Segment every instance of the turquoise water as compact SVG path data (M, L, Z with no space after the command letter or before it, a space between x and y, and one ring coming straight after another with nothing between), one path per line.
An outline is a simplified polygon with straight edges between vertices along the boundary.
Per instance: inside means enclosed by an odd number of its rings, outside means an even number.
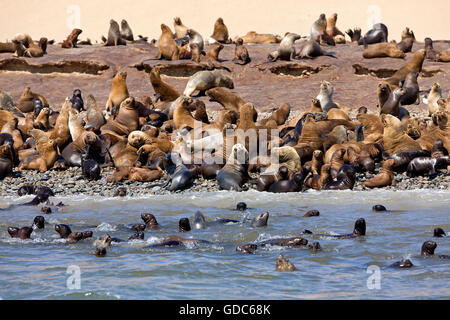
M432 238L433 228L440 227L448 232L450 228L450 192L424 190L416 191L380 191L368 192L334 191L287 194L272 194L253 191L180 194L139 198L53 197L52 201L66 203L61 211L44 216L47 222L44 231L34 231L29 240L12 239L7 232L7 226L30 226L35 215L40 215L40 207L14 207L0 211L0 298L5 299L261 299L450 299L450 261L434 257L424 258L420 256L421 244L427 240L437 241L436 255L450 253L450 238ZM306 228L316 233L335 234L352 233L354 222L359 218L365 218L367 226L367 236L339 241L330 237L307 236L308 241L319 241L323 250L313 253L306 249L283 248L275 246L258 249L252 256L235 251L237 245L279 237L297 236ZM133 232L128 228L135 223L142 223L139 215L144 212L153 213L163 227L160 231L145 231L145 239L113 243L105 257L94 256L93 239L108 233L112 236L126 240ZM181 233L177 231L178 220L185 216L192 222L196 210L201 211L207 219L228 218L239 220L266 211L270 213L267 227L253 228L245 223L222 225L212 224L206 229ZM185 248L154 249L146 246L162 241L168 235L209 240L212 244L190 245ZM95 237L73 244L66 244L53 229L58 222L70 225L73 231L93 231ZM299 269L294 272L275 272L275 259L280 252ZM31 196L0 199L0 206L4 208L31 200ZM407 256L415 266L410 269L394 269L387 266ZM73 274L66 273L70 265L80 270L79 290L71 281ZM245 201L250 209L244 213L233 210L238 201ZM380 203L394 212L372 212L371 206ZM320 217L304 218L302 214L311 209L319 209ZM378 270L380 277L373 282L369 266ZM379 284L379 288L369 289L367 281Z

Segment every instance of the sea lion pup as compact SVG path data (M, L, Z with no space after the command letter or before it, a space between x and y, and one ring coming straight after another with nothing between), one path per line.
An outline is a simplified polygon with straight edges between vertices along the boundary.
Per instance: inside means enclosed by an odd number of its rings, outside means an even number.
M320 91L318 95L317 94L316 99L320 101L320 105L323 111L328 113L328 111L332 108L336 108L340 109L338 105L332 101L332 96L334 92L334 88L332 84L330 82L326 81L321 81L320 86Z
M78 37L82 32L82 30L77 28L76 28L72 30L72 31L69 35L66 40L64 40L61 46L63 48L75 48L77 47Z
M234 41L237 41L238 38L242 38L244 44L252 43L257 44L259 44L280 43L282 39L280 36L271 34L260 34L254 31L248 31L246 35L239 37L239 36L234 38Z
M442 98L442 89L439 83L435 82L432 86L430 92L427 97L428 111L428 115L431 116L436 112L440 110L439 109L438 100Z
M177 99L180 95L180 93L172 86L166 82L162 80L161 76L160 75L160 68L158 67L153 67L150 73L150 81L157 97L157 99L160 99L162 101L173 101Z
M401 42L398 44L398 48L404 52L404 53L411 52L412 47L415 40L414 32L407 27L403 31L401 36L402 38Z
M333 52L325 52L321 47L318 42L317 42L313 40L307 40L302 46L297 56L298 59L312 59L315 57L324 55L325 56L329 56L335 58L337 58L334 54Z
M359 28L355 28L352 30L353 29L348 29L346 32L346 33L350 38L352 42L358 42L361 37L361 29Z
M19 99L17 106L19 110L25 113L29 112L34 111L34 106L33 99L37 98L41 100L43 107L49 107L49 105L45 97L40 94L36 93L33 93L30 88L31 87L25 87L20 98Z
M407 92L405 88L395 88L390 94L387 100L382 106L380 111L380 115L383 114L390 114L400 119L404 116L405 116L405 111L408 112L403 107L401 111L400 105L400 101L403 96L405 96L406 92Z
M20 163L17 170L35 170L46 171L52 167L56 160L58 156L57 147L57 143L53 139L49 139L47 135L42 131L38 129L32 129L29 133L35 140L37 144L36 147L38 154L31 155L24 158Z
M383 162L382 168L379 174L374 177L363 182L363 187L368 188L380 188L396 184L394 177L393 171L393 167L395 164L395 160L393 159L388 159Z
M80 112L84 110L84 102L82 98L81 91L80 89L76 89L73 91L73 95L71 99L72 104L72 108L76 109L79 113Z
M405 133L403 130L401 122L399 119L389 114L384 114L380 116L384 127L383 137L384 147L386 154L390 156L399 152L413 152L422 150L419 144Z
M13 118L13 119L6 123L1 129L0 133L7 133L11 135L14 141L14 149L17 150L22 146L24 142L22 134L20 130L18 130L18 120L17 118Z
M388 57L395 58L401 58L403 59L406 55L398 46L396 42L383 42L381 43L376 43L369 46L366 43L364 46L364 50L362 54L363 58L369 59L374 58Z
M33 127L37 129L42 129L40 130L46 131L50 128L49 119L50 109L48 108L43 108L39 113L39 114L36 118L33 123Z
M412 177L420 175L432 175L436 174L436 169L446 169L449 164L450 166L450 159L447 155L447 157L434 158L428 157L417 157L411 160L408 165L407 170L407 176Z
M121 19L121 29L120 34L123 40L134 41L133 33L128 23L124 18L122 21Z
M388 42L388 30L386 26L382 23L378 23L373 25L372 29L367 32L364 36L358 40L358 45L363 45L364 43L371 44L382 42Z
M319 17L312 25L310 31L310 38L311 40L319 42L319 37L325 33L326 33L327 26L327 22L325 14L321 13Z
M31 227L24 227L20 228L14 227L8 227L8 229L7 230L11 238L28 239L30 238L32 231L33 233L33 228Z
M279 254L276 259L276 271L287 271L289 272L298 270L292 262L291 262L286 258L283 255Z
M187 32L187 34L189 37L190 38L189 43L194 43L198 44L200 52L202 52L204 49L204 41L202 37L198 32L193 29L188 29Z
M224 167L219 171L216 178L219 184L220 189L227 190L241 191L244 184L249 180L248 171L248 152L242 144L235 144L232 148L231 152Z
M390 85L384 82L380 82L377 86L377 91L378 101L377 108L381 109L384 104L388 99L391 92L392 91Z
M116 73L113 79L110 93L105 107L106 111L115 116L119 110L118 109L120 105L125 99L129 97L129 94L126 83L127 73L126 71L120 71Z
M106 43L103 45L107 46L111 46L126 45L126 41L122 38L120 31L120 29L118 24L115 20L111 19L110 21L110 25L108 33L108 37Z
M273 62L279 59L289 61L293 59L296 55L295 48L294 44L296 40L300 39L300 35L293 33L287 33L283 38L277 51L275 51L271 53L267 57L269 61Z
M85 129L88 130L92 130L95 132L99 132L100 128L106 123L104 116L99 107L97 106L96 101L93 95L89 94L86 99L86 122Z
M175 17L174 20L174 26L175 34L177 39L181 39L185 37L187 34L187 32L188 28L184 25L179 17Z
M327 183L323 186L322 190L344 190L348 189L352 190L355 183L356 177L356 172L353 166L348 164L344 164L339 170L336 177L336 181L331 181Z
M215 23L213 33L210 37L220 43L230 44L231 42L231 38L230 40L228 30L222 18L218 18Z
M299 192L302 190L303 186L303 175L300 173L296 174L295 174L288 180L284 180L278 181L270 185L268 192L277 193L295 192Z
M158 46L158 51L156 59L161 60L159 59L172 60L179 60L180 56L180 51L178 46L173 38L173 34L169 27L165 24L161 24L162 33L159 39Z
M425 49L420 49L414 53L409 62L394 73L391 77L384 80L389 84L391 88L399 87L399 83L404 80L407 75L412 72L421 72L423 63L425 56Z
M200 71L191 76L188 81L185 89L183 93L184 96L190 97L193 92L197 90L200 91L199 95L204 95L205 91L212 88L217 87L225 87L230 89L234 89L234 86L232 78L228 76L223 74L217 70L207 71Z
M13 152L10 145L1 145L0 148L0 180L2 180L6 177L8 176L12 176L13 172L14 163L14 159Z
M238 38L235 42L235 50L234 57L232 61L236 64L244 65L250 62L251 60L248 51L244 46L244 42L242 38Z
M433 42L431 38L428 37L424 39L424 48L426 53L425 54L425 59L433 61L438 61L439 52L434 49L433 46Z
M405 105L418 104L420 103L419 98L419 86L417 81L418 75L419 77L419 72L410 72L412 73L408 73L405 79L404 83L402 87L406 89L406 91L405 95L401 97L400 102L401 105Z

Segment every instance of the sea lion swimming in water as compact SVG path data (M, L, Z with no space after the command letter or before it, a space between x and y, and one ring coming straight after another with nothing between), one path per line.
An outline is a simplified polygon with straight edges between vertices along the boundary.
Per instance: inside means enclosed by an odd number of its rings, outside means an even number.
M344 239L355 238L361 236L365 236L366 234L366 223L364 219L363 218L359 218L355 223L353 232L351 234L337 235L316 234L313 234L319 236L331 237L337 239Z

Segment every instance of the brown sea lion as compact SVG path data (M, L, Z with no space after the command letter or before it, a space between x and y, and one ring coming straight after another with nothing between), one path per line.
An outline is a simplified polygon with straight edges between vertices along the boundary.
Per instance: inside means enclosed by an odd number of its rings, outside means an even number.
M425 54L425 59L433 61L438 61L439 52L433 48L433 42L431 38L428 37L424 39L424 48L426 53Z
M254 31L248 31L246 35L239 37L235 37L234 41L237 41L238 38L242 39L244 44L251 43L258 44L279 43L281 42L282 38L281 36L270 34L261 34L257 33Z
M380 43L372 44L369 47L367 44L364 46L364 50L362 54L364 59L365 58L367 59L384 57L399 58L404 58L406 55L398 46L395 42L384 42Z
M233 63L238 64L244 65L250 62L251 60L248 51L244 46L244 42L242 38L238 38L235 42L235 51L233 60Z
M402 32L402 36L401 34L402 39L400 43L398 44L398 48L404 52L404 53L411 52L412 47L415 40L414 32L407 27Z
M450 62L450 50L447 50L438 54L438 61L443 62Z
M37 98L41 100L43 107L49 107L49 105L47 101L43 95L37 93L33 93L30 88L31 87L25 87L20 98L19 99L17 106L20 110L21 111L25 113L29 112L34 111L34 106L33 99Z
M231 39L229 37L228 30L225 24L224 23L222 18L218 18L215 23L213 33L210 37L214 39L220 43L224 43L227 44L231 43Z
M108 100L105 107L106 111L114 115L117 114L117 109L120 105L129 95L126 83L127 73L126 71L120 71L113 77L112 84Z
M436 112L439 111L439 107L438 102L442 97L442 89L439 83L435 82L432 86L430 92L427 97L428 111L428 115L431 116Z
M20 163L17 170L35 170L46 171L52 167L56 160L58 156L57 147L57 143L53 140L48 138L46 134L42 131L38 129L32 129L29 133L35 140L37 144L36 149L38 153L37 155L31 155L24 158Z
M46 131L51 128L50 127L49 121L50 109L48 108L43 108L35 119L33 123L33 127L37 129L40 129Z
M363 187L368 188L381 188L386 186L395 185L396 183L394 177L393 171L393 167L395 164L395 160L393 159L388 159L383 162L382 168L379 174L374 177L363 182Z
M16 43L20 42L18 41L14 41L16 42L0 42L0 53L10 52L13 53L16 51Z
M210 101L215 101L222 105L225 109L233 111L239 113L241 107L246 104L246 101L244 100L238 95L232 92L228 89L223 87L215 87L217 88L212 88L206 91L206 95L210 96Z
M6 177L8 176L12 176L13 172L14 162L14 158L13 151L11 146L7 144L0 146L0 180L2 180Z
M95 132L99 132L100 129L102 125L103 125L107 122L106 121L99 107L97 106L96 101L93 95L89 94L86 99L86 122L85 129L88 130L92 130Z
M69 98L67 98L62 106L54 127L50 133L49 138L55 140L60 150L61 150L70 142L71 136L69 126L68 127L69 112L72 108L72 103Z
M282 255L281 254L277 256L276 261L276 271L294 271L298 270L295 266L295 265Z
M337 17L337 13L333 13L330 17L327 18L326 25L326 30L325 30L328 35L332 37L335 37L339 35L344 36L344 35L336 26Z
M400 101L403 96L405 96L406 92L406 88L395 88L390 94L387 100L382 106L380 112L380 114L390 114L401 119L402 115L404 115L400 108Z
M331 168L330 164L324 164L320 169L320 175L310 173L305 179L305 186L316 190L322 190L323 186L329 182L332 181L331 172Z
M77 139L85 130L82 123L82 114L81 114L73 108L72 107L69 111L69 113L68 124L72 140L73 141L77 140Z
M20 130L18 130L18 120L17 118L13 118L13 119L9 121L4 125L2 127L0 133L7 133L11 135L14 141L14 149L17 150L21 147L22 147L24 140L22 134Z
M207 57L215 61L220 62L219 59L219 55L220 51L225 47L222 44L218 43L213 43L210 48L206 53L206 57Z
M179 17L175 17L174 20L174 27L176 38L179 39L184 38L187 34L187 32L188 28L184 25Z
M33 42L31 42L29 48L25 49L24 54L22 54L26 57L41 57L46 53L47 43L48 39L44 37L39 40L38 45Z
M111 46L126 45L126 41L122 38L120 31L119 25L118 24L115 20L111 19L110 21L110 25L108 33L108 38L105 44L105 46Z
M331 169L330 172L333 179L336 178L337 174L337 173L339 170L344 164L344 159L343 159L346 152L346 149L340 149L336 151L335 151L332 156L330 162Z
M137 130L139 123L139 113L138 106L135 102L135 99L132 97L128 97L120 103L120 107L116 117L114 118L109 118L106 124L101 127L101 133L109 135L115 141L120 140L122 137L127 135L131 132Z
M404 80L407 75L412 72L421 72L423 63L425 56L426 51L424 49L420 49L414 53L409 62L394 73L391 77L384 80L393 88L399 87L399 83Z
M178 46L173 38L173 34L169 27L165 24L161 24L162 33L159 40L158 47L158 53L155 59L175 60L179 60L180 56L180 51Z
M77 28L76 28L72 30L72 31L69 35L66 40L64 40L61 46L63 48L75 48L77 47L78 37L82 32L82 30Z
M387 155L392 155L399 152L409 151L411 152L416 151L420 151L421 149L420 145L403 131L401 121L397 118L389 114L384 114L380 117L384 127L383 137L384 149Z
M162 177L166 176L163 171L159 168L158 167L155 171L150 169L133 167L132 169L131 167L128 177L129 182L130 181L147 182L152 182L152 181L160 179Z
M162 101L173 101L177 99L180 95L180 93L172 86L166 82L162 80L161 76L160 75L160 68L156 67L155 67L151 70L150 75L150 81L157 97L159 99Z

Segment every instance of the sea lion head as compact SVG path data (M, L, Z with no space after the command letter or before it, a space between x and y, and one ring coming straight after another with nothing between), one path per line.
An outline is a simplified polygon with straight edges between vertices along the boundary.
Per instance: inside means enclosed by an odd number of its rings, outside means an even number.
M433 47L432 43L432 39L428 37L427 37L424 39L425 47L431 47L431 48Z
M179 232L186 232L191 230L191 225L190 227L189 219L187 218L181 218L179 221L179 226L178 228Z
M401 126L401 120L396 117L392 115L388 114L382 114L381 116L381 120L385 128L389 128L391 127L395 129L399 129Z
M255 217L254 221L252 222L252 226L255 227L260 227L267 226L267 224L269 216L269 212L264 212Z
M421 255L426 256L434 255L434 251L436 248L437 247L437 243L433 241L427 241L423 243L421 250Z
M109 247L112 241L112 239L110 235L109 234L105 234L105 235L99 238L101 245L103 248L108 247Z
M249 254L253 254L256 249L257 251L257 245L255 244L244 244L246 245L236 247L236 251L239 251L243 253Z
M180 17L175 17L174 19L174 23L177 25L182 25L182 21L181 21Z
M444 230L442 228L438 227L439 228L435 228L433 232L433 236L436 237L442 237L446 236L446 234Z
M366 223L364 219L363 218L359 218L355 223L353 234L357 235L362 236L366 234Z
M158 225L158 223L154 215L150 213L143 213L141 214L141 218L146 224L147 225Z
M407 91L406 92L406 88L397 88L393 90L392 93L394 96L396 100L400 99L401 97L405 95Z
M8 227L8 232L12 238L29 239L33 230L31 227L24 227L20 228L14 227Z
M276 259L276 270L279 271L292 271L296 270L296 268L292 262L291 262L286 258L283 255L279 254Z
M32 229L33 228L34 230L35 228L40 229L44 229L45 221L44 217L42 216L36 216L33 221Z
M122 101L122 102L120 106L121 109L125 108L128 109L134 109L138 106L135 104L135 100L134 97L129 97Z
M243 45L244 42L242 38L239 38L235 41L236 45Z
M431 86L430 94L432 93L436 93L441 94L442 92L442 90L440 84L438 82L434 82L436 83L433 83L432 88Z
M140 148L142 145L151 143L153 141L147 137L145 133L139 130L137 130L132 132L131 132L128 137L128 143L132 146L136 148Z
M116 76L118 80L119 79L123 81L125 81L127 77L127 72L125 71L119 71Z
M65 238L69 237L69 236L72 232L69 226L65 224L58 224L56 225L55 226L55 231L59 233L61 238Z
M224 23L223 19L220 17L216 20L216 23L223 25Z
M368 111L367 107L363 106L362 106L358 108L357 113L360 114L367 114L368 112Z
M235 144L232 148L231 154L230 157L231 158L233 162L231 163L244 164L248 163L249 157L248 152L243 144Z
M334 89L331 83L327 81L323 80L322 82L321 80L320 87L321 91L322 91L328 95L332 95L334 91Z
M245 211L247 208L247 204L244 202L239 202L238 204L237 202L236 210L243 211Z
M382 205L377 204L379 205L375 205L372 207L372 211L380 212L383 211L387 211L386 207Z

